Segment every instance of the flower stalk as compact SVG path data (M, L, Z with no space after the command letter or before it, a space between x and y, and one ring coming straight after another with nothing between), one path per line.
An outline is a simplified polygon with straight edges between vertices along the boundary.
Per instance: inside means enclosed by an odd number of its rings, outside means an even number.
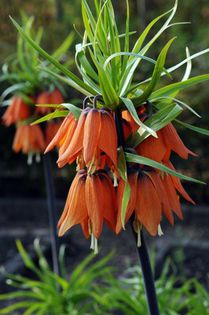
M56 205L55 192L51 169L51 163L50 156L46 154L43 158L43 164L46 187L48 213L50 232L51 247L52 257L53 271L58 275L60 275L59 252L59 241L57 233L57 222L58 218L57 214Z
M134 217L131 221L131 227L133 232L134 238L136 242L137 252L140 260L142 271L144 283L145 290L149 312L150 315L160 315L159 310L155 286L151 265L147 248L145 240L142 231L139 229L136 233L136 230L134 224ZM116 125L118 137L118 146L120 147L121 146L125 151L125 141L123 128L121 111L119 109L116 113L115 118Z

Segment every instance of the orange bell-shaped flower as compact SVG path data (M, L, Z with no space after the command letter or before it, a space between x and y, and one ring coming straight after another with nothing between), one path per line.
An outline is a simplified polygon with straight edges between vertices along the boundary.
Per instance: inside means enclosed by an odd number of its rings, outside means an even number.
M50 100L51 104L55 104L59 105L63 103L64 101L64 99L60 91L57 88L53 90L50 94Z
M30 126L32 125L19 125L17 128L13 143L13 150L17 153L21 151L26 154L33 153L40 153L44 151L45 147L45 142L43 133L40 127L41 126L36 125Z
M117 134L114 120L113 115L109 110L103 109L87 108L83 110L78 120L78 123L71 142L67 148L59 155L58 164L59 167L62 167L68 163L72 163L81 153L85 163L88 166L96 161L101 152L104 152L111 160L116 167L117 163Z
M55 89L51 92L45 91L40 93L37 98L36 100L36 104L40 105L43 104L54 104L59 105L63 103L64 101L64 99L61 93L58 89ZM37 106L36 111L36 113L43 115L45 115L51 112L52 110L53 109L49 107L45 107Z
M80 224L87 219L88 219L88 213L86 204L85 191L86 173L87 172L83 171L77 173L71 185L67 198L63 213L62 214L59 220L58 224L59 232L59 236L63 236L71 227L75 225Z
M151 168L143 169L134 172L129 175L129 182L131 189L131 194L126 213L125 224L134 213L135 215L135 219L146 228L150 235L154 236L158 233L158 229L160 224L162 215L164 215L172 225L174 224L173 211L181 219L183 218L179 195L176 193L178 192L188 201L194 204L194 202L185 191L179 179L168 174L163 174ZM118 215L116 229L116 233L120 232L122 228L121 215L121 210L122 198L125 185L121 179L118 188ZM172 165L170 162L166 165L173 169Z
M22 99L22 98L18 96L14 96L12 99L11 103L5 112L2 118L3 122L6 126L9 126L19 121L24 120L28 118L30 114L30 106L25 103Z
M77 125L77 121L74 116L70 113L65 117L65 118L62 123L58 129L56 133L48 145L45 151L45 153L46 153L50 151L55 147L58 147L60 151L59 150L60 154L61 154L66 151L66 150L69 146L70 145Z
M45 91L43 92L42 92L37 96L36 103L38 105L47 104L51 104L50 92L46 91ZM48 107L44 107L38 106L36 108L36 113L41 115L45 115L49 113L51 110L52 109Z
M189 154L195 156L197 155L194 153L186 147L182 141L173 125L170 123L165 127L158 131L157 134L158 138L153 138L155 137L150 136L147 138L137 146L136 150L138 154L154 160L158 162L164 161L168 161L170 157L171 152L173 151L174 152L182 158L184 159L188 159Z
M88 174L83 170L78 172L71 185L64 210L58 224L59 230L59 236L61 236L74 225L81 224L85 235L88 237L91 233L97 240L102 232L103 224L104 220L114 232L116 223L116 204L114 187L111 180L104 171L99 171L92 174Z

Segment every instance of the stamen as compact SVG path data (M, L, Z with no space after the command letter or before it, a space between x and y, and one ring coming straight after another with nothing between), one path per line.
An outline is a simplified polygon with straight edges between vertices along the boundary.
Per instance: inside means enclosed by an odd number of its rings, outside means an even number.
M93 234L92 232L91 237L91 241L90 250L91 248L94 252L94 254L98 254L98 241Z
M91 242L90 249L95 250L94 236L92 232L91 237Z
M113 185L114 187L118 187L118 181L117 177L115 173L113 173Z
M141 247L141 230L139 230L137 234L137 247Z
M41 159L40 153L36 153L35 159L37 163L40 163Z
M94 254L98 254L98 241L95 237L94 242L95 242L94 247Z
M133 226L134 230L137 235L137 247L141 247L141 233L142 225L136 218L133 223Z
M160 223L158 226L158 236L160 236L160 237L164 235L163 231L162 230Z
M33 154L31 151L29 154L28 152L28 156L27 163L28 165L32 165L33 159Z

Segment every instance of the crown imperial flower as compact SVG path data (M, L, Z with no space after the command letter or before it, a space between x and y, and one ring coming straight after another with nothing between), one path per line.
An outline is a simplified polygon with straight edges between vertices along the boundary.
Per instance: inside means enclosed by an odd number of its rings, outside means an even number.
M27 119L30 115L30 107L24 102L22 98L18 96L14 96L11 101L11 104L7 109L2 118L3 121L6 126L9 126L22 120L23 120Z
M91 234L95 244L101 234L104 220L110 228L114 231L116 222L116 205L114 188L111 180L106 172L102 170L97 171L92 174L88 174L85 170L81 170L76 175L70 188L64 210L58 224L59 230L59 235L61 236L74 225L81 224L85 235L87 237Z
M83 110L77 122L70 113L65 119L56 136L49 145L46 150L46 152L50 151L54 146L58 145L60 148L59 153L58 166L61 167L69 163L70 164L81 155L84 162L87 167L92 163L97 165L97 163L103 153L111 160L113 165L117 166L117 134L114 120L112 112L106 109L97 109L89 107Z

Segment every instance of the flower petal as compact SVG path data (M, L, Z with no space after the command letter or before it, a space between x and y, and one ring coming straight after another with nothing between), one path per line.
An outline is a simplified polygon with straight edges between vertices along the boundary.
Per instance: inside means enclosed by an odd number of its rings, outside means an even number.
M183 219L183 216L181 208L180 199L177 193L176 192L174 185L172 181L171 176L166 174L163 179L164 187L165 189L169 200L170 206L172 209L180 219Z
M81 224L87 217L88 216L85 197L85 177L80 175L81 174L77 174L71 186L63 213L58 223L59 229L59 236L60 236L64 235L66 231L70 229L73 226L77 224Z
M58 146L62 140L66 138L65 137L69 127L70 127L73 120L74 120L74 117L71 113L67 115L63 121L55 136L49 144L46 149L45 152L46 153L50 151L56 146Z
M172 176L170 175L175 188L183 197L186 200L194 205L195 205L195 203L185 190L182 185L180 179L174 176ZM167 166L172 169L175 170L175 169L171 162L169 160L166 164L166 166Z
M101 110L101 123L102 123L101 127L101 131L98 145L101 150L106 153L109 158L110 158L116 167L117 163L117 133L114 119L112 115L112 114L105 110Z
M162 212L170 223L172 225L174 224L174 220L170 203L169 202L168 196L165 190L164 185L161 178L159 173L155 171L148 174L147 174L151 179L156 190L158 196L161 202L162 208Z
M101 173L99 177L100 177L101 182L103 191L102 194L105 196L104 201L103 207L104 211L104 218L106 221L108 226L114 231L115 231L116 221L116 198L114 188L111 180L106 173Z
M188 155L191 154L189 155L197 156L194 152L190 151L184 144L173 125L170 123L160 131L162 135L164 143L168 147L182 158L184 159L188 159Z
M90 109L90 110L87 115L87 117L85 123L84 135L83 142L83 152L84 160L87 165L93 160L94 160L98 144L101 131L101 113L99 110L95 109Z
M142 142L140 143L136 149L136 150L138 154L143 156L154 160L158 162L161 162L163 159L165 155L167 150L162 138L161 134L159 132L157 133L158 137L157 139L152 136L150 136Z
M68 147L63 154L60 155L58 160L57 162L59 167L62 167L68 163L72 163L76 158L81 150L82 150L83 146L84 126L86 118L86 111L83 111L80 117L79 118L78 123L72 138L71 142Z
M158 225L160 224L161 216L161 205L159 197L158 198L157 192L152 182L148 176L144 175L143 175L139 177L138 182L138 192L136 206L136 214L139 221L144 225L147 230L152 236L156 236L158 231Z
M103 193L102 183L98 176L99 175L88 175L86 181L86 188L85 192L86 196L86 201L88 213L93 233L94 236L98 239L102 231L104 212L104 198L106 198Z

